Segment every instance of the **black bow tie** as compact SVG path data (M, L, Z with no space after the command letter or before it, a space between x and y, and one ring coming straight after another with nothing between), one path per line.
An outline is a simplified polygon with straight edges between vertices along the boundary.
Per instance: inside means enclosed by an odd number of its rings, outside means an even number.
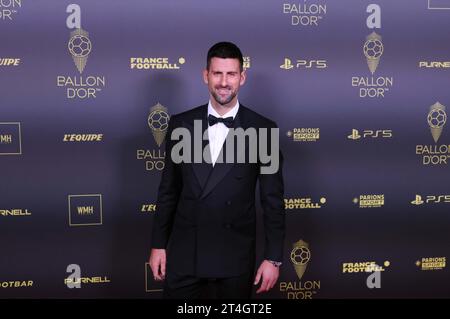
M234 119L233 117L219 118L216 117L210 114L208 116L208 120L209 126L212 126L216 124L217 123L221 122L226 126L229 128L233 127Z

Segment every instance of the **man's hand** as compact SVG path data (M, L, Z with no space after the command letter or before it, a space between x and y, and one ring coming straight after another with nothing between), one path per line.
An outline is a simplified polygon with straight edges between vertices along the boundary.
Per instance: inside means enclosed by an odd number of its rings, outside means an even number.
M165 279L166 269L166 250L164 249L152 249L149 261L150 266L153 273L154 278L156 281L160 281Z
M260 287L256 292L257 294L262 292L266 292L273 288L277 281L279 276L279 268L275 266L266 260L264 260L259 267L255 278L254 285L256 285L260 282L261 276L262 278L262 283Z

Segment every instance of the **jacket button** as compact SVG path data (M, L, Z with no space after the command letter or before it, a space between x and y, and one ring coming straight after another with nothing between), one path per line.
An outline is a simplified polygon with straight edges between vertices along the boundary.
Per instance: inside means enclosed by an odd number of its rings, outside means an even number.
M226 203L227 205L231 205L231 201L227 201Z
M225 228L229 229L233 226L232 225L228 223L224 225L225 227Z

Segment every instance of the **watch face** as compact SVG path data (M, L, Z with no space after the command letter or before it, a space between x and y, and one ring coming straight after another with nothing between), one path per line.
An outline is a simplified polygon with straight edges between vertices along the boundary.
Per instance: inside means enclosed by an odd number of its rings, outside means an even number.
M269 261L270 263L277 267L279 267L281 264L281 262Z

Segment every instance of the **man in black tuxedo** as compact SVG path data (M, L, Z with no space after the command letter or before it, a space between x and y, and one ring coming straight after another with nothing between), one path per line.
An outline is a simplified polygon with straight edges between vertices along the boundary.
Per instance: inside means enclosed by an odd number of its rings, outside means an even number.
M262 283L256 293L269 291L278 280L283 251L285 232L284 189L282 171L282 158L277 139L274 147L272 136L279 137L276 123L239 104L237 93L246 80L242 54L237 46L228 42L219 42L209 49L207 59L207 66L202 75L210 93L209 103L171 117L167 134L165 166L158 191L157 208L153 224L151 256L149 261L155 280L164 280L164 298L199 298L204 287L213 285L217 298L251 298L252 284ZM257 130L257 146L266 146L279 163L275 170L268 173L263 171L264 162L259 151L255 154L255 140L246 143L245 150L226 146L232 130L239 128ZM256 220L255 199L256 183L259 179L265 237L264 258L254 278L255 264ZM191 160L180 161L175 154L176 138L182 136L176 132L188 132L194 155L189 155L185 149L178 154ZM205 131L204 137L194 137L199 124ZM199 149L192 145L200 142L201 162L192 158L199 155ZM245 155L245 162L236 160L239 155ZM269 133L266 139L261 133L262 129ZM252 155L257 155L257 161L250 161Z

